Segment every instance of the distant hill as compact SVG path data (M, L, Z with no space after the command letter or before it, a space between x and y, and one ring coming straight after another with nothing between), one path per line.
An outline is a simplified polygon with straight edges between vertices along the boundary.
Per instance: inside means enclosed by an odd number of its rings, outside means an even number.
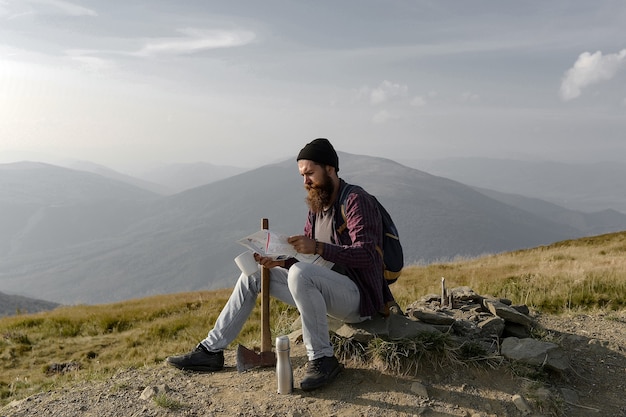
M159 184L169 190L168 194L172 194L211 183L244 172L244 168L216 165L204 162L198 162L185 164L181 163L164 165L140 174L140 177L147 182Z
M626 230L626 214L610 209L590 213L567 209L557 205L540 199L527 197L514 194L503 193L491 190L476 187L475 189L489 197L507 204L521 209L551 221L576 228L587 235L596 235L618 231Z
M59 304L51 302L15 295L10 295L0 292L0 316L8 316L18 314L33 313L51 310L59 306Z
M486 158L469 158L450 158L431 160L407 160L403 162L409 166L474 186L501 192L520 195L545 200L569 209L590 212L594 212L612 209L626 214L626 162L603 162L584 164L563 163L550 161L527 161Z
M110 302L154 294L229 287L233 285L238 273L232 259L243 250L236 240L260 228L260 218L268 217L272 229L288 234L301 233L306 212L302 183L293 157L284 162L268 165L199 187L165 197L107 179L89 184L90 200L79 192L92 177L52 169L47 172L46 186L38 185L33 174L27 171L23 181L36 183L20 187L28 191L23 195L15 195L17 201L50 201L50 188L62 189L66 203L42 204L30 210L14 210L5 225L4 249L0 254L0 289L47 299L65 304ZM526 248L585 235L585 231L568 224L556 222L489 197L463 184L408 167L386 159L340 153L340 177L363 186L382 201L391 213L399 228L407 263L425 262ZM0 168L0 185L6 188L6 181Z
M130 225L142 218L150 202L160 199L159 195L128 183L114 180L96 174L64 168L36 162L20 162L22 163L0 164L0 244L0 260L16 255L26 255L27 258L34 253L49 250L54 250L90 241L118 235Z
M174 192L167 186L165 184L152 182L148 180L141 179L128 175L119 172L104 166L87 161L70 161L61 166L75 170L93 173L103 177L127 183L140 188L162 195L170 194Z
M157 198L158 194L149 191L144 188L130 184L125 181L114 180L101 175L38 162L24 162L0 164L0 201L15 204L27 203L47 205L63 205L98 201L115 200L149 200Z

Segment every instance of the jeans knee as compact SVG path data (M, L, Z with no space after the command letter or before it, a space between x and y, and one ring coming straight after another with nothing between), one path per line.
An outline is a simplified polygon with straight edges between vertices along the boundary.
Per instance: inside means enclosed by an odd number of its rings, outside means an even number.
M311 265L302 261L291 266L289 270L288 277L288 285L291 292L295 297L299 290L303 288L303 285L308 285L310 281L310 274L306 273L307 270Z

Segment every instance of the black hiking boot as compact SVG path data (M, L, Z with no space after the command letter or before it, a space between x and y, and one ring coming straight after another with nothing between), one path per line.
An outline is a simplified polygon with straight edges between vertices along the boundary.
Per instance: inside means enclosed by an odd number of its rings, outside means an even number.
M301 389L304 391L310 391L322 387L330 382L342 371L343 367L334 356L329 357L324 357L310 361L308 361L304 378L301 382Z
M166 362L170 365L182 370L201 372L210 372L222 370L224 365L224 356L223 351L213 352L209 352L202 344L198 344L194 350L190 353L178 356L171 356L167 358Z

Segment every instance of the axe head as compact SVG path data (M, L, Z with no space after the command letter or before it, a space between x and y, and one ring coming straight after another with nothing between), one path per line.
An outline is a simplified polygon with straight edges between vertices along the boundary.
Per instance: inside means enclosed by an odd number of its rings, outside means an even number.
M273 367L276 363L276 357L274 351L258 352L249 349L240 344L238 345L236 358L237 362L237 368L238 372L243 372L253 368L266 367Z

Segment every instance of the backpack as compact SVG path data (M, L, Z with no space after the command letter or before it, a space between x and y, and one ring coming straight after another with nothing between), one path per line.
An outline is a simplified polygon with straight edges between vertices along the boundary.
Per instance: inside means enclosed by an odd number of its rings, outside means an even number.
M400 275L404 265L403 250L399 238L397 229L389 213L375 197L370 195L374 200L382 217L383 235L382 249L377 246L376 248L383 258L384 270L384 276L388 284L396 282ZM346 184L339 198L341 214L343 218L343 224L337 228L337 233L341 234L347 226L347 220L345 212L345 202L349 194L356 185Z

